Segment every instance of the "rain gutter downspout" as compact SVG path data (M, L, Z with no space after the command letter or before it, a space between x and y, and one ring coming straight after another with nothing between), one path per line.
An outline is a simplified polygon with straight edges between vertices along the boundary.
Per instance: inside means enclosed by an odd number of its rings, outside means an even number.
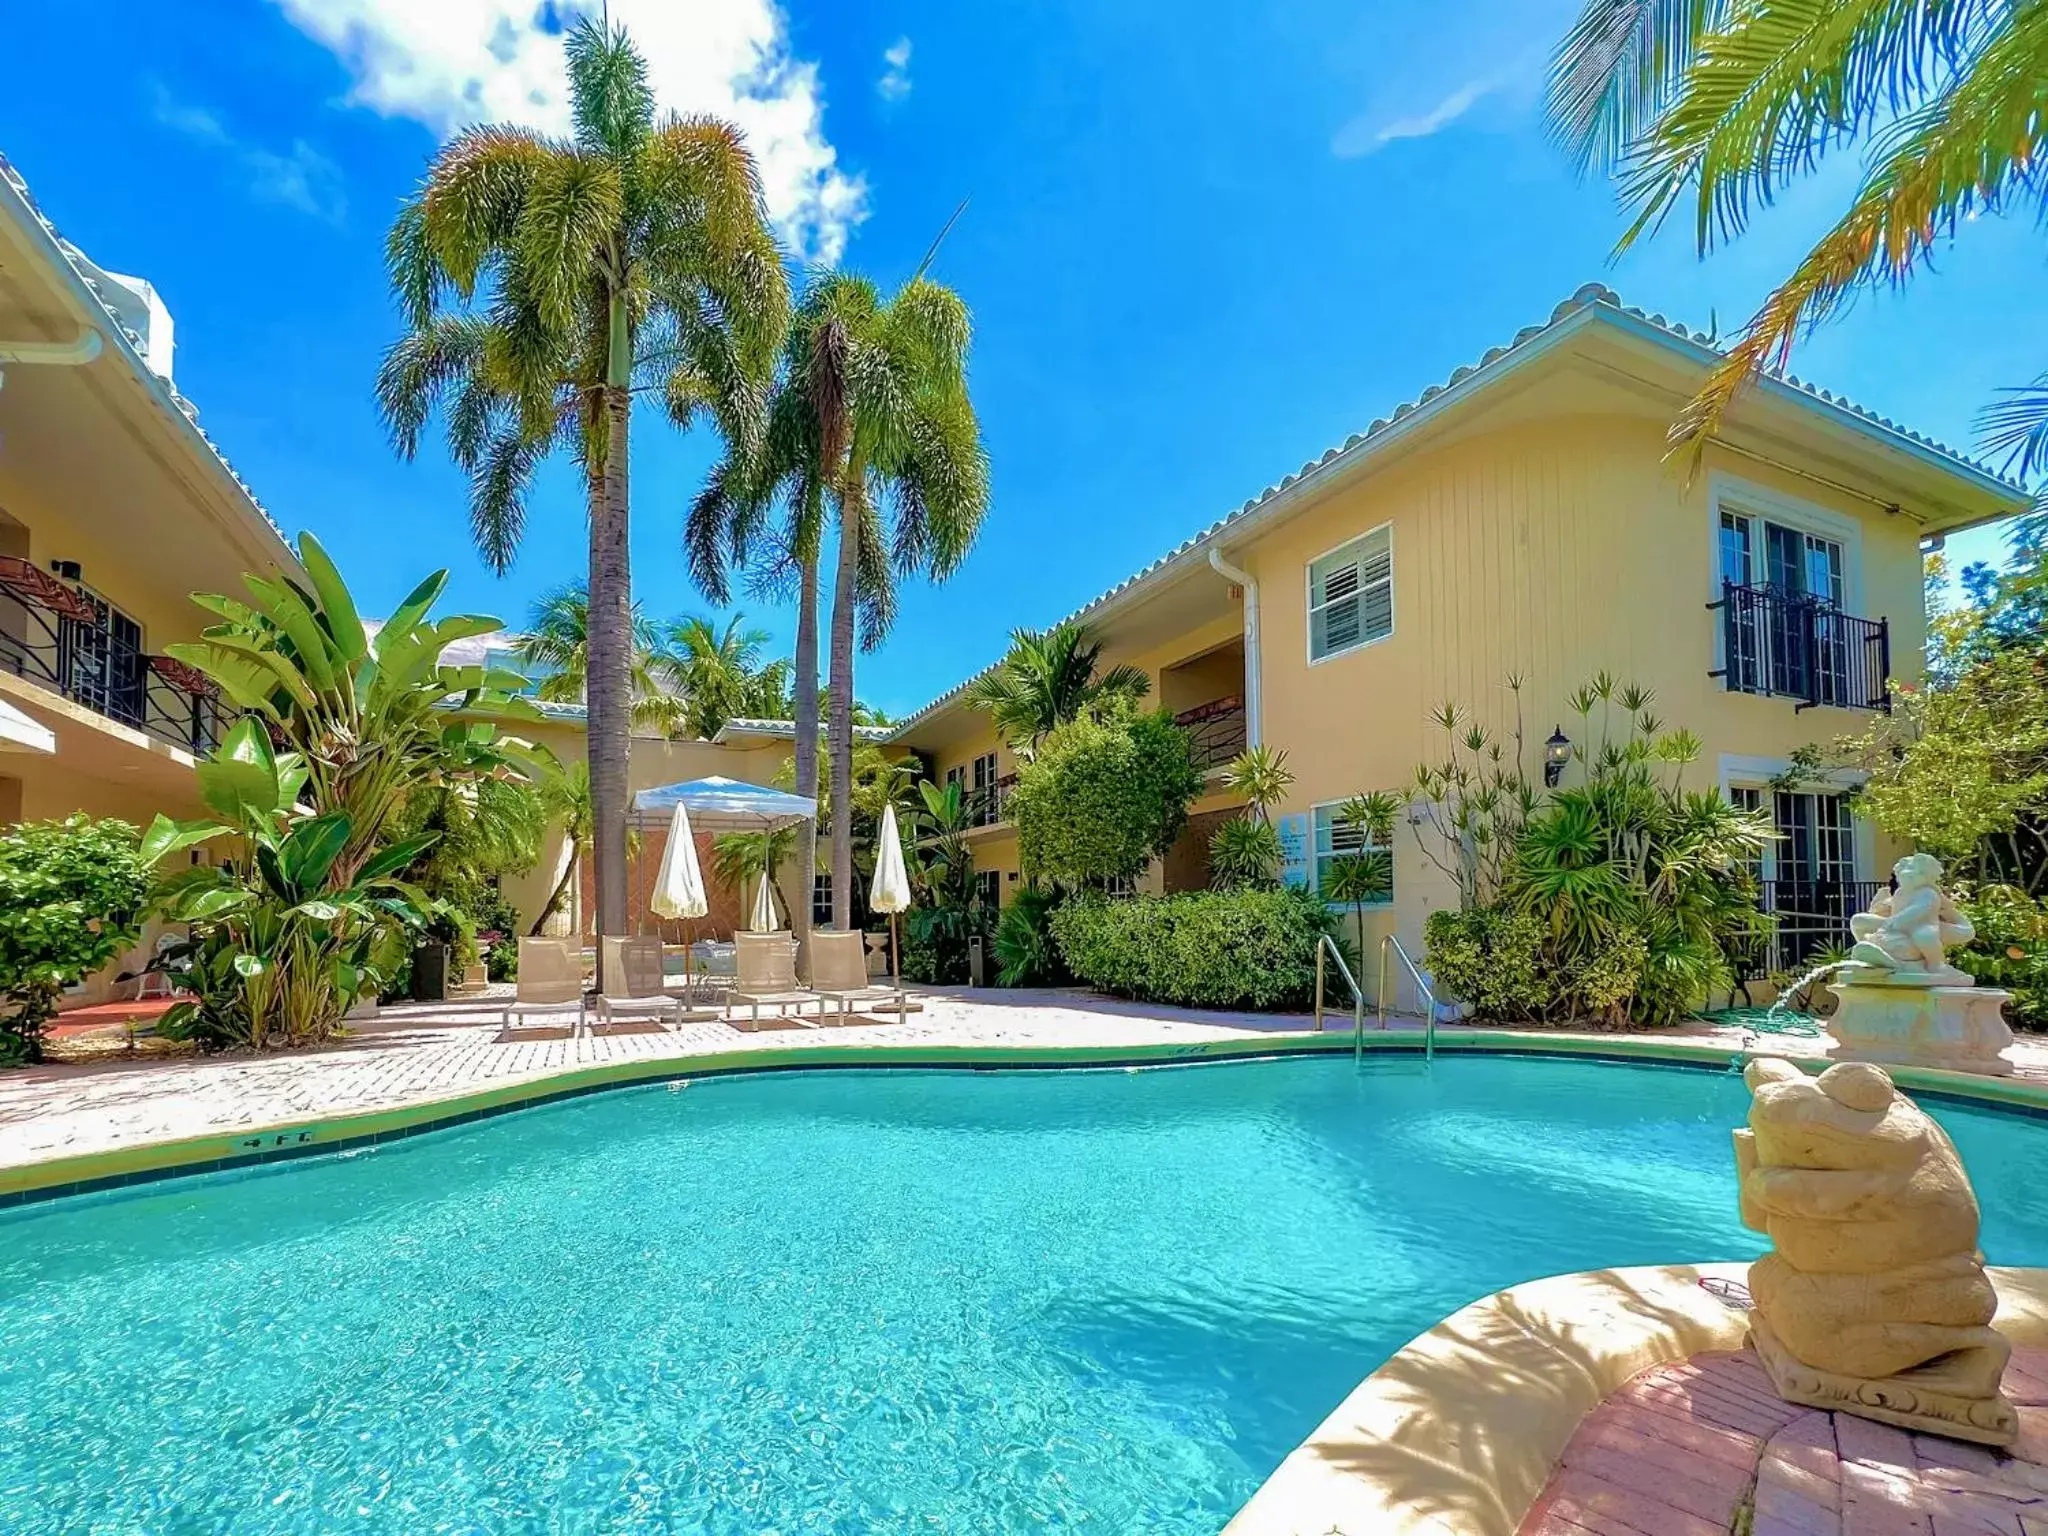
M1249 573L1225 560L1219 548L1212 546L1208 552L1208 562L1218 575L1242 588L1245 665L1246 744L1248 749L1258 747L1262 740L1262 702L1260 654L1260 621L1257 585Z
M80 366L91 362L99 356L103 347L103 338L98 330L89 326L82 328L78 339L70 342L8 342L0 339L0 383L4 383L5 365Z

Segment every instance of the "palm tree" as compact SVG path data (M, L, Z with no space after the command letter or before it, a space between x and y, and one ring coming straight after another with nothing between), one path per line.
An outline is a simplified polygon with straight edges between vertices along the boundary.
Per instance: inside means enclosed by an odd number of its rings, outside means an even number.
M658 117L644 62L626 35L584 20L566 38L573 134L553 139L510 124L467 128L437 155L419 192L404 204L386 242L392 282L410 328L383 360L377 396L399 452L411 458L433 410L443 406L451 455L471 479L471 530L486 562L501 573L513 562L525 525L525 497L540 462L562 448L582 465L589 515L588 749L594 810L598 932L623 932L627 906L626 830L633 629L628 552L628 439L635 395L657 390L673 423L684 430L707 413L729 443L749 443L758 432L766 384L787 320L786 276L765 220L756 165L733 126L708 118Z
M816 795L816 675L820 553L828 514L837 524L829 678L833 911L836 926L847 927L854 912L851 805L854 643L878 645L894 618L896 577L919 574L945 580L971 547L987 504L987 464L964 376L970 317L956 293L917 275L888 302L863 278L833 272L811 282L794 312L779 386L758 455L729 455L694 508L688 540L693 570L706 594L723 601L727 561L741 565L768 537L768 510L779 496L789 520L775 539L777 559L796 568L799 586L795 682L797 793Z
M589 662L589 608L586 584L580 580L557 587L535 602L526 631L513 642L512 653L521 663L540 674L533 693L543 702L582 703L586 700ZM681 722L685 703L663 686L655 627L642 616L636 603L632 612L632 645L629 676L630 722L633 727L669 731Z
M770 638L766 630L744 628L744 615L734 615L721 631L711 619L695 616L671 622L652 664L682 703L681 729L691 736L708 740L731 719L743 717L781 717L790 663L780 659L764 662L760 657Z
M548 920L559 910L578 880L582 860L590 849L594 819L588 763L572 763L561 774L544 778L538 785L539 798L549 821L561 823L569 852L560 877L530 928L530 936L539 936Z
M996 668L975 681L968 690L968 701L989 715L994 726L1019 757L1029 760L1053 729L1117 698L1135 701L1149 693L1150 679L1140 668L1120 664L1098 675L1096 669L1104 644L1086 623L1069 619L1045 631L1015 630L1010 650Z
M1549 104L1555 132L1585 167L1618 168L1624 200L1635 213L1623 249L1688 200L1700 253L1741 234L1753 210L1772 202L1786 184L1861 137L1870 143L1869 162L1848 210L1762 304L1673 429L1674 440L1698 448L1712 435L1738 391L1759 373L1783 365L1799 332L1829 315L1863 285L1902 283L1965 218L2015 202L2042 203L2041 156L2048 130L2041 82L2048 77L2048 7L2040 4L1875 3L1772 5L1724 0L1589 0L1553 62ZM1994 444L2014 449L2031 465L2048 445L2048 376L2013 395L1992 420Z

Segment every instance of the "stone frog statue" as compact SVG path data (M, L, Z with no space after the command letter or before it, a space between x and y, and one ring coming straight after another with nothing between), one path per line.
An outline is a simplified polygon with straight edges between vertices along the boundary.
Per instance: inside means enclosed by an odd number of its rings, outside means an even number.
M2011 1444L2017 1434L2017 1417L1998 1389L2011 1349L1990 1325L1998 1303L1977 1249L1980 1211L1959 1158L1946 1133L1871 1063L1841 1063L1812 1079L1787 1061L1765 1058L1751 1062L1744 1075L1753 1095L1747 1128L1734 1132L1743 1221L1771 1238L1774 1250L1751 1266L1752 1340L1781 1395L1789 1400L1990 1444Z

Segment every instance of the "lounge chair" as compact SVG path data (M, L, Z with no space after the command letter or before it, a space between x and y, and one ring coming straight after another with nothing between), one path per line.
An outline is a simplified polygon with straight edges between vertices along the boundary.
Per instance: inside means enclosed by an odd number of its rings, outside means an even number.
M733 1007L747 1007L750 1011L750 1027L758 1028L763 1006L793 1018L797 1023L816 1028L819 1023L804 1019L801 1010L806 1003L821 1003L818 993L798 985L795 970L795 946L791 934L786 931L771 933L743 933L735 936L735 980L725 1002L728 1021Z
M580 1030L585 1024L585 988L580 950L569 940L523 937L518 940L518 972L515 998L504 1011L502 1033L510 1033L529 1014L573 1016L575 1030Z
M892 1001L898 1020L904 1015L904 995L899 979L883 986L872 982L867 972L864 938L859 932L813 931L808 944L813 988L825 1003L837 1005L839 1022L845 1025L851 1012L865 1004Z
M665 989L662 946L658 937L605 937L603 941L602 987L595 1001L595 1026L607 1026L626 1019L650 1018L667 1028L679 1019L679 1000Z

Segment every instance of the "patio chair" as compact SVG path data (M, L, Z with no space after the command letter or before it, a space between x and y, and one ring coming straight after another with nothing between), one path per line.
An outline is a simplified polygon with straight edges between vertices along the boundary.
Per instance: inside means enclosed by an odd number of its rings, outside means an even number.
M570 940L523 937L518 940L518 970L515 999L504 1009L502 1034L512 1032L528 1014L564 1016L573 1014L575 1031L585 1026L585 990L580 949Z
M742 1006L750 1009L750 1027L758 1028L764 1005L793 1018L799 1024L815 1028L819 1024L804 1018L801 1011L806 1003L820 1003L822 1023L822 1002L817 992L799 986L795 971L795 945L791 934L785 931L772 933L743 933L735 936L735 979L724 1004L728 1023L733 1007Z
M866 967L864 936L858 932L812 931L808 944L813 988L825 1003L837 1005L839 1023L846 1024L851 1012L862 1005L892 1000L899 1021L904 1014L904 994L898 981L883 986L871 982Z
M661 940L657 937L605 937L603 941L602 987L595 1001L594 1027L603 1027L629 1019L650 1018L667 1028L679 1019L679 999L666 991Z

